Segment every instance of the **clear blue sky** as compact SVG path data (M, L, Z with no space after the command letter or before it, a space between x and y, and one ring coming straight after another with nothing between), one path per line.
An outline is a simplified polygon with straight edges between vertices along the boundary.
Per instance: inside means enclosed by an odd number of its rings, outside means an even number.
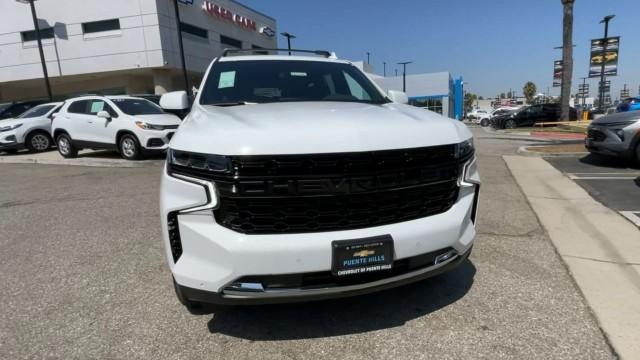
M462 75L469 84L467 90L488 97L514 88L520 93L525 82L531 80L537 85L539 92L545 92L552 82L553 61L561 59L561 51L552 48L562 45L562 6L560 0L340 0L239 0L245 4L276 18L279 32L287 31L299 36L293 41L295 48L326 49L336 51L339 57L354 60L365 60L367 51L371 52L371 64L382 74L382 62L387 61L387 74L391 74L399 61L415 61L408 68L408 73L450 71L454 77ZM612 78L612 99L617 98L624 83L629 84L632 95L637 95L640 84L640 0L576 0L574 19L574 93L580 78L588 75L589 43L591 38L602 37L604 27L598 23L607 14L617 14L610 26L610 35L621 35L619 76ZM595 95L598 80L592 79L591 84L591 96ZM551 88L551 94L559 94L559 88ZM281 37L278 42L282 48L287 46Z

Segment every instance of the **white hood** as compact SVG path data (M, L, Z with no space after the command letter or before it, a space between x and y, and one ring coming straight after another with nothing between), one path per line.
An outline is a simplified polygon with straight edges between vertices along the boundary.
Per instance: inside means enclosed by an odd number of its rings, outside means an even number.
M138 115L132 116L136 119L150 124L167 126L168 125L181 125L181 119L175 115L171 114L152 114L150 115Z
M463 123L443 117L433 112L407 105L393 104L378 105L344 102L287 102L225 107L195 105L190 115L183 122L171 143L172 148L186 151L225 155L293 154L314 153L350 152L421 147L458 143L473 136Z

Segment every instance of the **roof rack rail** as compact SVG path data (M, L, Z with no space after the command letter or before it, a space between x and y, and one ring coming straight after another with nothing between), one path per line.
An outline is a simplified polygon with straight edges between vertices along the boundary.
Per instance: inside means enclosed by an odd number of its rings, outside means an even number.
M266 48L254 49L243 49L227 48L223 50L221 57L226 57L231 54L246 53L252 53L256 55L264 54L271 51L276 52L285 52L294 53L292 52L301 53L308 53L323 56L327 58L337 58L336 53L323 50L314 50L292 49Z

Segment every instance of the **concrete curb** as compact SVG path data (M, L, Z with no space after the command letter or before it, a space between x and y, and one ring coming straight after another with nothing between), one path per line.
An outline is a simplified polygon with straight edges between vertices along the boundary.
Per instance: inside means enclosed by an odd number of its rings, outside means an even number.
M548 153L536 152L528 150L528 148L546 146L544 145L535 145L531 146L522 146L517 149L517 154L524 156L531 157L569 157L584 156L589 154L589 152L577 152L555 153Z
M122 168L137 168L157 166L162 160L153 160L131 161L112 159L79 158L75 159L47 159L25 158L8 158L0 157L0 164L31 164L54 165L80 166L91 167Z
M640 231L622 216L594 200L587 192L543 159L519 156L503 156L508 167L550 238L558 253L586 300L614 351L623 359L636 359L640 351L640 295L640 244L637 240L640 236Z

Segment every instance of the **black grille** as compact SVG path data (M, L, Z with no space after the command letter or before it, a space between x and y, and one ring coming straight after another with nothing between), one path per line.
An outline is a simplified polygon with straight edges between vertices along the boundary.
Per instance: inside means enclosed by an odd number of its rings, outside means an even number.
M216 184L221 205L214 212L216 220L221 225L238 232L249 234L273 234L349 230L383 225L412 220L445 212L453 206L458 196L458 180L463 164L472 154L458 158L456 144L435 147L350 153L254 156L230 156L233 171L226 175L220 174L214 175L201 171L172 165L170 171L213 180Z
M588 132L588 138L594 141L601 142L605 140L606 138L606 134L599 130L591 129L589 129Z
M150 138L147 143L147 147L160 147L164 145L165 144L163 140L159 138Z

